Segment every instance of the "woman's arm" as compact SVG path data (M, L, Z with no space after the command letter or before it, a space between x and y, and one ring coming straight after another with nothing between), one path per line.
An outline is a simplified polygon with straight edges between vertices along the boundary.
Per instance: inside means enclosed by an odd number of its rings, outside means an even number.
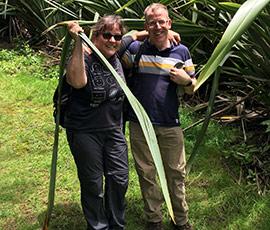
M76 88L80 88L84 87L87 83L87 78L85 69L84 56L84 50L83 46L82 41L78 35L79 32L83 32L83 30L78 24L74 22L70 22L67 26L69 32L71 36L74 40L75 44L73 49L71 58L67 66L67 81L72 87Z
M133 39L134 40L142 41L145 40L148 36L148 32L145 30L141 31L136 31L131 34L131 36ZM168 39L172 42L176 44L178 44L182 41L181 40L180 34L171 30L169 30L168 35Z

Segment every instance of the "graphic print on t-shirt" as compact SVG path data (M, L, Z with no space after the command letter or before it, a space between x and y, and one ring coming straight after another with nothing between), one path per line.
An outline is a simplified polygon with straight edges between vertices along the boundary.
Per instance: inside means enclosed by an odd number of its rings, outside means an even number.
M106 100L115 101L119 100L122 96L120 86L117 84L110 71L100 63L95 61L94 60L90 68L91 78L90 76L91 84L91 99L90 106L92 107L96 107Z

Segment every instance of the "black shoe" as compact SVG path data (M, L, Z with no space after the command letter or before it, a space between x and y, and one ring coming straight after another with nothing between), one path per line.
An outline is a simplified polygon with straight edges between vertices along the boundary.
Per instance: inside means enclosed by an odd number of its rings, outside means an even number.
M182 225L176 225L173 223L172 223L174 227L174 229L179 230L193 230L193 226L188 222L186 224Z
M147 222L145 230L164 230L163 227L162 222Z

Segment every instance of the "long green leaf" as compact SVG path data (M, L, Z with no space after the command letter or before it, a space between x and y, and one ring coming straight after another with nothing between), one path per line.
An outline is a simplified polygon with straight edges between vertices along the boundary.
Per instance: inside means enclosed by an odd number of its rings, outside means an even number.
M42 36L43 35L49 32L57 27L64 26L65 26L71 21L62 21L49 27L47 27L47 29L42 32ZM78 20L71 20L74 21L78 22L80 26L87 25L93 25L97 22L93 21L90 21Z
M48 204L47 211L44 222L43 226L43 230L47 230L49 225L50 220L54 204L55 190L56 178L57 164L58 152L59 132L60 112L60 101L62 86L63 80L63 76L67 54L68 48L70 45L71 41L71 37L68 32L67 34L64 43L63 47L63 51L61 54L61 58L59 72L58 94L58 101L57 106L56 121L54 135L54 140L52 158L51 166L50 179L49 191L48 198Z
M97 22L99 17L100 16L98 12L96 12L93 20L95 22ZM93 31L91 28L89 35L89 39L91 40L93 32Z
M198 151L202 144L204 140L207 130L211 117L211 116L215 102L215 97L218 87L219 78L220 76L221 66L219 66L216 71L215 73L216 73L214 78L213 80L211 92L209 101L209 105L207 109L206 116L203 124L202 127L197 136L195 145L194 146L191 154L187 162L187 170L186 168L187 175L188 175L190 171L196 155L198 154Z
M125 9L131 5L135 2L137 1L135 0L131 0L129 1L124 5L114 12L117 13L118 13Z
M173 212L170 198L168 190L166 177L165 174L161 156L156 137L155 132L151 123L151 122L144 109L139 102L131 92L125 83L115 70L101 53L88 38L85 34L81 33L80 36L87 45L91 48L93 52L97 54L100 59L108 68L116 79L119 84L123 90L129 101L138 119L141 126L148 145L154 161L159 177L161 186L166 204L170 215L173 221L174 220L174 216Z
M206 64L203 68L199 76L195 89L196 90L208 79L215 70L226 55L241 36L254 20L261 11L270 1L270 0L247 0L239 9L235 15L230 23L216 48L210 58Z
M3 10L4 15L4 19L6 19L6 14L7 10L8 0L6 0L4 4L4 12Z

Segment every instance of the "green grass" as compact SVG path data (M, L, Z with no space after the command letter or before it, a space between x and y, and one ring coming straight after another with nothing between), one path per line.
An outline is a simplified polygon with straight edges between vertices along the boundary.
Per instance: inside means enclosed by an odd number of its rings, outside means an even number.
M47 206L48 189L54 129L54 123L52 115L52 97L57 81L55 77L57 75L56 66L46 70L42 66L44 62L43 58L29 51L22 55L13 51L1 50L0 58L0 160L0 229L7 230L29 230L40 229L42 225ZM230 162L223 157L228 149L232 152L232 147L228 144L235 134L235 130L211 123L206 138L205 145L201 147L200 152L194 163L192 170L187 179L187 196L190 219L196 228L201 230L228 229L234 230L243 229L255 229L268 230L270 225L270 202L269 195L261 196L257 195L256 190L253 186L245 183L238 184L236 180L239 169L231 170L232 166ZM51 222L51 229L79 230L86 228L80 205L79 183L77 178L75 165L66 142L64 130L60 132L60 146L57 173L55 205ZM143 229L144 222L142 201L137 176L135 171L131 154L129 154L130 166L130 181L127 196L127 211L126 216L127 230L138 230ZM199 126L185 132L187 154L191 151ZM192 123L194 117L185 110L182 118L183 126L187 126ZM166 229L170 229L169 218L164 206L164 221Z

